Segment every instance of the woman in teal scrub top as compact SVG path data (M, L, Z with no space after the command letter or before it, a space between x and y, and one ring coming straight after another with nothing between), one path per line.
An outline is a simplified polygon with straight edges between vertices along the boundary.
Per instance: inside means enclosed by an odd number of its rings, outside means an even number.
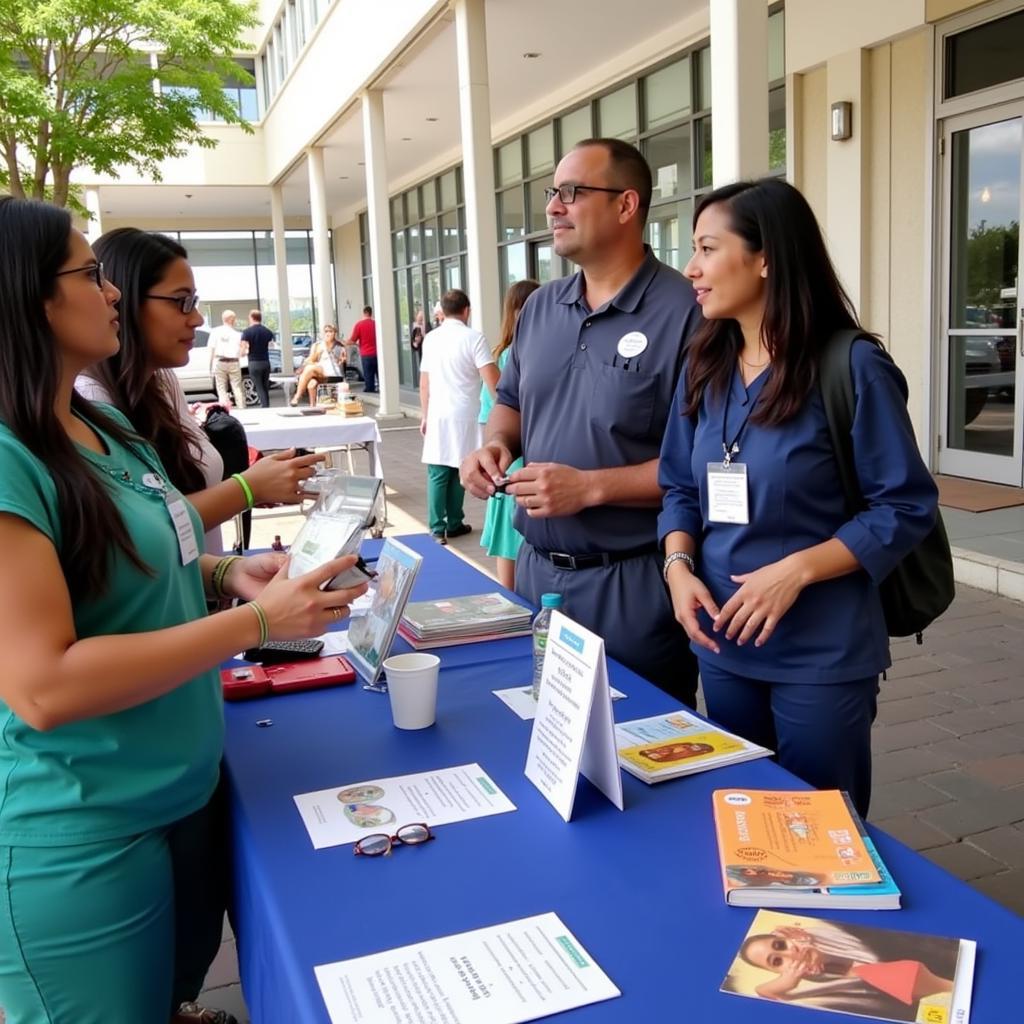
M322 592L320 585L354 560L340 558L309 575L288 581L277 555L225 561L199 554L202 520L171 484L157 454L113 407L90 403L73 391L76 375L118 350L117 288L106 281L91 249L64 209L6 197L0 201L0 541L5 563L0 579L0 836L0 1016L18 1024L225 1021L226 1015L180 1005L196 996L221 939L225 848L216 798L224 727L217 664L266 637L282 639L315 635L346 614L348 603L363 590ZM205 596L245 597L251 603L207 617Z

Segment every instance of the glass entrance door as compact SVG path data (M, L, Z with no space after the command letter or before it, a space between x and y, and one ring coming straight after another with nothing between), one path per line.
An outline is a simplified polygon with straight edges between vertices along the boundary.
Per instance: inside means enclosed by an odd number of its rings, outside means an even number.
M943 412L940 430L939 465L940 472L1020 486L1024 483L1022 463L1022 421L1024 417L1024 299L1020 287L1021 247L1020 226L1024 197L1024 103L1019 103L951 119L943 123L944 253L944 284L941 319Z

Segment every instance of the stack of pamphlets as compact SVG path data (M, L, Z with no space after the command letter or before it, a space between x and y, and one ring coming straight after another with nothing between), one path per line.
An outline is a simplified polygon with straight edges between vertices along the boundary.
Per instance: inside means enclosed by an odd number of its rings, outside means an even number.
M681 709L664 715L616 724L615 729L617 753L620 766L644 782L653 783L770 755L772 751L727 732L686 711Z
M840 922L763 910L758 912L720 988L723 992L796 1006L858 1016L875 1020L937 1024L969 1024L976 950L975 941L876 928L845 921ZM783 1020L782 1010L770 1019ZM1011 1011L1003 1020L1016 1019Z
M399 633L414 649L420 650L509 637L529 635L531 628L532 610L510 600L500 593L489 593L425 601L412 602L407 605L399 627Z
M901 895L847 795L839 791L775 791L734 789L714 791L713 807L726 903L739 906L785 907L828 907L836 909L899 909Z

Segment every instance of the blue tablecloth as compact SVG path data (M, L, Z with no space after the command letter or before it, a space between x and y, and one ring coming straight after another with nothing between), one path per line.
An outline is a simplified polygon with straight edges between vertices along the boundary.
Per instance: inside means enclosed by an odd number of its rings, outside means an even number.
M529 639L518 639L437 650L442 660L436 727L411 734L393 729L387 697L353 686L228 705L226 761L234 814L235 920L243 988L254 1024L329 1024L312 967L548 911L557 913L622 991L622 998L571 1012L580 1024L653 1020L752 1024L813 1019L803 1008L739 998L717 991L755 912L724 905L711 814L711 791L726 786L799 789L803 785L766 759L649 787L624 774L626 810L621 813L582 779L573 820L567 826L523 774L531 723L522 721L490 692L525 682L530 676ZM292 800L294 794L385 776L433 769L478 761L519 809L515 812L437 828L437 841L381 859L355 858L349 845L315 852ZM978 940L978 954L972 1024L1014 1020L1024 922L891 838L873 829L878 847L904 892L904 911L821 913L817 916ZM402 538L426 557L413 597L419 599L498 589L496 584L425 537ZM611 682L630 696L614 705L617 721L657 714L677 706L666 694L612 662ZM854 1019L818 1010L821 1023ZM258 728L255 721L270 717L274 726Z

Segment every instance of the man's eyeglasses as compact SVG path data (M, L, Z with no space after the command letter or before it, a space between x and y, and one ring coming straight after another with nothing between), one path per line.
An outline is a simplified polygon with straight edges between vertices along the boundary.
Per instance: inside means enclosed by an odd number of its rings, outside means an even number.
M550 202L557 196L564 205L571 205L575 202L578 191L591 191L618 194L624 193L628 189L619 189L573 184L564 184L556 187L545 187L544 194L547 202Z
M55 276L63 276L78 273L85 273L90 275L98 288L102 289L105 278L102 263L99 262L85 266L73 268L57 272Z
M186 315L192 312L197 306L199 302L199 295L195 292L184 295L164 295L149 293L143 296L148 299L158 299L175 303L178 307L182 314Z
M422 823L404 825L396 831L396 835L374 834L362 838L354 845L354 854L368 856L385 856L390 855L394 843L398 843L406 845L419 845L435 838L426 824Z

